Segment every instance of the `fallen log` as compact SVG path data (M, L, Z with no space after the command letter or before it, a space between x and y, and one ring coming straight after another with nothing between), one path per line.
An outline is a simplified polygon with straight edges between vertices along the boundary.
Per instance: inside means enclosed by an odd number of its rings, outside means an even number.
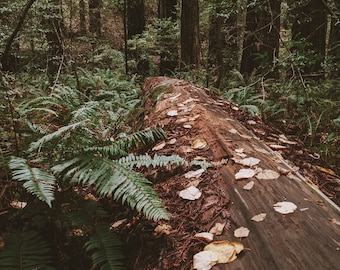
M218 264L211 269L340 269L340 211L338 206L326 196L313 184L300 173L293 160L285 160L280 153L283 148L295 147L295 143L282 135L273 134L265 139L261 139L233 117L234 113L243 113L238 106L230 102L212 96L209 90L185 81L163 77L148 78L143 86L145 114L145 127L162 127L169 136L160 147L155 147L150 154L176 154L187 159L205 160L213 164L219 176L215 179L207 177L198 182L197 188L205 181L213 181L204 184L217 192L212 195L205 189L204 198L200 198L202 208L219 200L215 195L229 199L231 203L227 210L230 212L230 222L221 236L215 236L215 240L240 241L245 248L235 261L225 264ZM274 210L274 204L280 202L292 202L296 207L291 213L283 214ZM153 269L190 269L187 263L180 265L167 261L167 264L159 262ZM212 216L213 220L196 227L209 229L216 221L226 220L225 212L219 210L219 214ZM248 237L236 238L233 232L240 227L248 228L250 232ZM254 118L247 123L260 128L263 124L260 119ZM266 214L265 219L259 222L252 220L254 216L261 213ZM253 176L241 175L245 169L255 174ZM254 186L249 189L243 187L253 180ZM185 181L184 178L171 176L174 181ZM167 255L163 253L158 260L167 260ZM193 204L183 200L183 204L191 208ZM200 147L194 147L196 142ZM198 231L193 231L191 237ZM165 199L167 205L170 201ZM200 222L196 217L195 222Z

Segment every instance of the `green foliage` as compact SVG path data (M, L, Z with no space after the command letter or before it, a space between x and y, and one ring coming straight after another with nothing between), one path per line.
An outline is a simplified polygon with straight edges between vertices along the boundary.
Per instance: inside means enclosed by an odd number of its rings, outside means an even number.
M49 245L41 236L39 231L23 231L10 233L6 233L2 235L4 243L4 247L0 248L0 262L2 269L15 270L21 270L44 269L49 270L58 269L52 265L54 265L54 257L51 249Z

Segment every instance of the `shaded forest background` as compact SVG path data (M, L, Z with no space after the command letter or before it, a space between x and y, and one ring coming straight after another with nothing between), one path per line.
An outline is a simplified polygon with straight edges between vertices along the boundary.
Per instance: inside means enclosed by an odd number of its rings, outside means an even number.
M140 130L143 113L140 85L150 76L164 75L188 80L206 86L214 93L239 104L242 109L276 127L288 136L292 136L310 149L315 159L322 159L334 172L339 172L340 148L340 5L338 1L308 0L291 1L275 0L212 0L208 1L188 0L179 1L125 0L19 0L15 1L3 0L0 4L0 75L1 193L1 228L0 248L6 247L0 254L0 260L13 269L25 269L17 266L16 246L24 247L32 241L41 248L30 262L32 267L43 264L53 269L99 269L107 265L112 269L123 266L123 255L118 251L121 246L117 236L107 226L119 218L108 214L116 206L113 201L128 205L147 218L156 220L170 218L161 202L146 180L135 169L142 166L178 164L190 166L179 157L157 157L152 161L138 158L144 147L149 147L165 135L162 130ZM99 239L103 240L113 255L103 258ZM141 200L134 190L138 190L150 201ZM119 183L108 174L114 170ZM54 240L48 237L48 230L54 233ZM49 255L56 251L58 258ZM334 190L330 197L335 196L338 191ZM149 205L156 206L150 210Z

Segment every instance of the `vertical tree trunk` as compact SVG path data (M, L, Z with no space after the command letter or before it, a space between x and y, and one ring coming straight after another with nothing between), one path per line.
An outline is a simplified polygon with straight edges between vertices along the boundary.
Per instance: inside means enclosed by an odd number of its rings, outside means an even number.
M60 8L55 8L49 12L53 13L57 13L53 15L55 16L47 16L43 18L43 23L47 26L46 38L49 45L49 56L47 64L47 73L51 81L53 81L57 73L60 63L61 58L63 54L63 37L61 28L62 20L58 15L60 12ZM56 7L60 6L60 0L50 0L52 4ZM52 14L47 14L50 15Z
M271 0L267 1L263 1L255 7L249 6L247 10L246 25L246 32L244 44L244 48L241 65L241 72L250 75L265 71L268 72L274 67L274 59L278 57L279 47L280 19L281 0ZM276 69L269 75L276 77L279 75Z
M326 41L327 17L327 13L323 1L317 0L310 0L306 5L300 6L293 11L296 16L295 20L292 26L292 36L293 40L298 41L302 41L306 42L307 46L306 49L310 49L314 51L316 58L315 56L316 63L307 68L303 71L308 72L313 72L320 71L322 62L324 61Z
M79 13L80 29L80 33L81 35L85 35L86 33L86 19L85 4L85 0L79 0Z
M162 36L162 43L167 43L168 45L165 51L161 52L160 58L159 71L160 75L167 75L170 73L174 72L178 64L179 57L178 52L178 44L174 44L174 40L172 36L171 37L171 32L173 25L177 20L177 16L176 11L177 0L158 0L158 15L159 19L170 19L172 23L168 29L164 29L164 33Z
M223 26L225 26L224 19L221 15L223 11L221 7L222 1L220 0L216 0L213 2L214 8L209 16L209 33L208 56L208 66L209 72L208 70L209 75L215 76L214 83L214 87L218 88L220 84L222 77L224 74L225 67L224 62L224 48L226 48L225 39L225 34L223 31Z
M127 35L129 40L133 35L140 34L144 31L145 25L145 15L144 4L144 0L128 0L127 3Z
M177 17L176 10L177 0L159 0L158 3L158 16L160 19L171 18L171 19L174 23L177 19Z
M194 68L199 66L200 53L199 32L199 5L198 0L182 0L181 25L181 66L190 68Z
M329 41L329 56L334 59L332 59L333 63L335 63L335 67L331 70L331 74L334 79L340 78L340 27L339 23L340 11L340 1L334 1L333 8L333 9L329 11L331 16L331 25Z
M97 38L101 36L101 11L102 1L100 0L89 0L89 28L90 32L96 34Z

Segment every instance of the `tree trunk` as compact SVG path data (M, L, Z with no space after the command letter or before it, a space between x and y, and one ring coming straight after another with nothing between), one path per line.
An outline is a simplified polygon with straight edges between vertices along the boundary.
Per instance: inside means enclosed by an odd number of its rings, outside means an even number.
M177 0L159 0L158 3L158 16L160 19L171 18L171 19L174 23L177 19L177 14L176 10Z
M275 68L274 59L278 57L279 45L280 21L281 0L270 0L268 1L263 1L255 7L249 6L247 10L246 25L246 33L244 43L244 48L241 65L241 73L250 75L254 75L260 72L268 72L273 77L277 77L278 73L276 69L271 71L271 69Z
M95 34L98 37L102 36L101 35L101 11L102 1L100 0L89 0L89 28L90 32Z
M326 9L322 1L318 0L310 0L306 5L300 6L294 10L294 14L297 14L292 26L292 36L293 40L299 42L304 41L306 46L303 50L313 50L314 59L310 59L315 62L304 69L305 72L315 72L320 71L321 65L324 61L326 41L327 18L327 14Z
M47 65L47 73L49 77L51 82L53 81L57 73L60 63L61 58L63 54L63 37L61 28L62 20L58 18L55 13L54 16L45 16L41 22L46 25L47 31L45 35L49 46L49 55ZM60 6L60 0L51 0L51 3L56 6ZM60 12L60 9L55 8L49 11L52 13L55 12Z
M2 69L6 71L13 70L16 68L12 66L14 62L9 58L11 58L10 51L15 38L22 27L22 26L27 15L28 11L35 1L36 0L28 0L28 1L23 9L19 18L18 23L16 27L11 35L8 40L4 51L1 57L1 61Z
M86 15L85 8L85 1L83 0L79 0L79 12L80 28L80 33L81 35L85 35L86 33L86 17L85 13Z
M335 67L329 72L331 72L331 76L335 79L340 77L340 28L339 24L340 12L340 2L338 1L334 1L334 5L332 10L328 10L331 16L331 25L329 41L329 56L333 58L332 60L335 65Z
M223 11L221 7L221 0L215 0L213 4L215 8L211 12L209 19L209 34L208 57L208 83L210 74L211 75L215 76L214 82L213 86L217 88L219 87L222 77L224 74L225 67L224 62L224 54L223 52L226 47L225 38L225 33L223 33L223 26L225 26L224 19L221 15Z
M199 5L198 0L182 0L181 25L181 68L197 68L199 65L200 54L199 31Z
M168 44L164 51L161 52L160 58L159 71L160 75L168 75L174 72L178 64L179 57L178 52L178 44L174 43L174 39L172 35L173 24L177 21L177 17L176 10L177 0L158 0L158 15L159 19L170 19L171 23L169 24L169 28L165 29L164 30L161 40L162 44Z
M144 0L128 0L127 3L127 35L128 39L137 34L141 34L144 30L145 26L145 15L144 4Z

